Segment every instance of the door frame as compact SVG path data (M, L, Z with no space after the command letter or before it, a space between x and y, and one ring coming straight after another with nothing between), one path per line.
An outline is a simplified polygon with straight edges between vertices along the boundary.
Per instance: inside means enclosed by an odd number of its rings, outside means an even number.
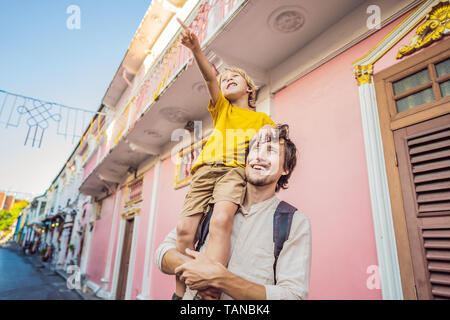
M115 291L115 299L118 300L119 289L120 289L123 290L124 296L125 301L127 297L127 290L129 278L128 277L129 273L131 256L135 222L134 217L130 217L132 218L124 219L124 236L122 240L122 248L119 262L117 287ZM128 262L125 262L124 257L125 259L125 252L128 256ZM118 287L121 285L121 281L123 281L125 276L125 281L120 288ZM129 224L132 220L133 225L131 227ZM127 234L127 231L132 233L131 235ZM125 268L125 266L127 263L129 267ZM124 243L128 239L129 243Z
M428 120L450 113L450 97L447 97L438 103L433 103L425 107L419 107L408 112L403 116L395 115L392 114L391 94L389 92L389 81L401 78L408 73L413 73L418 70L431 59L437 60L450 55L446 50L450 45L450 39L444 39L435 45L420 52L378 73L374 74L373 78L378 109L379 120L388 186L391 204L392 214L397 247L397 251L403 290L407 299L417 299L410 244L408 236L408 231L401 187L400 174L397 165L397 158L394 140L394 130L402 128ZM414 296L411 295L411 288L413 288Z
M136 250L138 235L140 220L140 216L138 211L133 214L127 216L123 214L122 215L119 228L118 242L115 259L113 272L112 287L109 299L116 299L118 286L119 282L120 268L123 251L123 248L127 219L134 219L133 232L131 242L130 255L130 259L128 271L126 287L125 300L131 299L131 291L133 283L136 255Z

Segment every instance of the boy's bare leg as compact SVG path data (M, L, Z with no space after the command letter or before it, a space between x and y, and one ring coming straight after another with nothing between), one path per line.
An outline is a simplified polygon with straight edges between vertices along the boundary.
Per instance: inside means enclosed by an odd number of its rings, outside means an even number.
M199 213L189 216L182 216L179 220L177 226L177 241L176 246L178 251L185 254L187 248L194 250L194 240L197 228L203 214ZM183 281L180 280L178 276L176 276L176 288L175 292L177 295L182 297L185 293L186 287Z
M206 255L210 258L226 266L229 258L230 250L230 239L232 226L235 213L238 209L238 205L229 201L219 201L214 204L213 212L210 224L209 235L209 239L206 250Z

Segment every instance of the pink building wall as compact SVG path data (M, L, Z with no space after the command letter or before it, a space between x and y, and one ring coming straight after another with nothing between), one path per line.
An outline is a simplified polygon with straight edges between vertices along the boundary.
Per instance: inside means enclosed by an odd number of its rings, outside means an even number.
M324 65L293 83L276 94L274 98L274 120L278 123L289 123L290 135L299 148L299 163L291 178L289 189L280 191L279 197L291 203L310 218L312 227L312 263L310 299L381 299L381 289L368 289L367 280L372 274L367 273L367 268L378 264L370 200L358 89L352 68L352 63L367 53L404 19L405 15L357 45L349 49ZM174 291L174 278L160 272L154 264L154 252L167 234L175 227L188 187L175 190L173 186L175 166L169 158L162 162L155 229L150 256L151 269L150 299L168 299ZM106 260L107 244L112 215L105 214L109 207L111 213L114 202L111 197L104 200L101 219L96 222L88 271L90 279L100 284ZM144 198L139 225L135 267L132 288L132 300L141 292L146 240L149 224L149 215L154 172L152 168L144 177ZM408 43L410 34L379 61L374 68L376 72L397 62L395 56L399 46ZM111 284L113 274L119 223L117 223L110 278Z
M157 267L154 262L154 254L157 248L171 230L175 227L179 217L188 187L181 188L176 190L174 189L175 165L170 157L162 162L161 167L161 171L160 184L157 215L155 221L155 233L153 239L153 247L151 253L151 263L153 267L151 275L150 291L149 295L150 299L170 299L175 289L175 282L174 277L163 274Z
M119 198L117 206L116 218L116 222L113 235L113 239L114 239L112 244L108 244L113 246L112 251L111 262L109 274L108 290L111 292L112 290L114 271L116 259L117 249L119 237L120 224L121 214L123 213L124 209L124 199L126 188L127 187L122 187L118 192L120 198ZM112 225L111 228L113 227ZM108 249L109 251L109 246Z
M290 124L290 136L298 146L300 156L298 166L292 176L289 189L280 192L280 197L295 205L310 218L312 229L312 261L310 299L382 299L381 289L369 289L366 284L371 273L367 273L367 267L378 264L369 190L358 88L351 66L353 62L363 56L379 43L385 36L408 15L405 15L309 74L277 93L274 98L275 122ZM396 62L395 55L400 43L387 54L383 67L388 67ZM376 64L376 71L381 66Z
M143 187L143 193L144 197L141 205L136 248L136 255L134 267L134 273L131 296L131 299L135 299L142 291L142 282L144 270L147 238L148 232L150 232L149 228L150 218L150 211L153 186L154 168L146 172L144 176Z
M107 250L110 237L110 233L112 225L112 221L115 195L111 195L102 201L101 214L101 218L95 221L91 243L91 247L89 255L89 261L87 270L88 276L88 280L92 281L101 286L101 280L104 274L107 258L108 250Z
M358 92L350 66L352 55L344 54L294 83L275 95L275 122L290 124L290 136L299 149L299 162L291 177L289 189L279 192L279 197L291 203L310 218L312 231L312 259L310 291L309 299L380 299L380 290L368 290L366 286L367 267L377 264L377 259L371 212L365 154L361 126ZM325 81L329 74L333 74L332 81Z

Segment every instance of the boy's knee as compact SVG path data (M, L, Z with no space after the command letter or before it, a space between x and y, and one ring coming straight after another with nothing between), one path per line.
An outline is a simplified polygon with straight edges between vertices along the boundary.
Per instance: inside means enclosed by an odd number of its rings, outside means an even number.
M177 224L177 229L176 227L177 233L177 238L179 239L184 238L182 239L187 239L191 238L191 234L193 239L195 234L196 233L192 232L192 227L187 219L180 219Z

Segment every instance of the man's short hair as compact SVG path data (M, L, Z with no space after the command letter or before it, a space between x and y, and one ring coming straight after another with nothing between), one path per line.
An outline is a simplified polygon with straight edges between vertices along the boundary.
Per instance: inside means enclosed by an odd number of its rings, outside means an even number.
M278 139L279 143L284 145L284 154L283 169L288 172L286 175L282 175L279 179L277 183L275 191L277 192L281 189L288 189L288 181L297 163L297 149L295 145L289 137L289 126L286 124L278 124L275 132L272 130L269 137L270 141ZM248 153L251 149L256 140L252 139L249 144Z
M294 143L290 140L289 135L289 127L287 124L277 125L279 142L284 141L284 156L283 169L288 172L286 175L282 175L277 182L276 191L277 193L281 189L288 189L288 181L297 163L297 149Z

